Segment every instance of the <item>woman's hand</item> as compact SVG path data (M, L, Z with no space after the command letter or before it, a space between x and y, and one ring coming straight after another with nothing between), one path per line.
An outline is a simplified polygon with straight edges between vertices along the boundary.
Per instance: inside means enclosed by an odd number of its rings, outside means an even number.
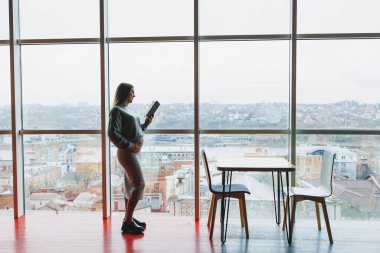
M130 151L133 153L139 153L141 149L141 145L140 147L137 143L134 143L134 145L131 149Z
M148 125L151 124L152 121L154 117L154 114L150 115L152 116L146 118L145 123L146 124Z

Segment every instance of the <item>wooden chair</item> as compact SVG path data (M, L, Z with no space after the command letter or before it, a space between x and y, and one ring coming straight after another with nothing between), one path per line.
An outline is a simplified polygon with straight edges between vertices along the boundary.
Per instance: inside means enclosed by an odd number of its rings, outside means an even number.
M222 199L223 188L222 184L212 184L212 180L209 168L206 154L204 150L201 150L202 156L203 165L205 169L209 189L212 194L210 206L209 211L207 226L209 227L211 223L210 235L209 238L212 239L213 233L218 200ZM251 194L247 187L241 184L231 184L231 191L230 198L234 198L239 200L239 204L241 221L241 226L245 228L246 238L249 238L248 223L246 210L245 193ZM227 192L230 186L226 186ZM228 192L225 197L229 196Z
M332 192L332 177L335 155L328 151L324 151L322 159L322 166L320 178L320 187L312 189L307 188L295 187L291 187L289 190L289 196L292 202L291 217L290 221L289 236L289 240L291 244L293 234L293 230L295 221L295 217L297 202L307 200L314 201L315 203L317 220L318 230L321 230L320 213L319 204L321 204L323 209L324 217L329 238L330 244L333 244L333 240L329 221L325 199L327 197L331 196ZM285 212L283 222L282 230L285 230L286 217L288 210L289 203L286 200ZM286 187L284 191L286 195Z

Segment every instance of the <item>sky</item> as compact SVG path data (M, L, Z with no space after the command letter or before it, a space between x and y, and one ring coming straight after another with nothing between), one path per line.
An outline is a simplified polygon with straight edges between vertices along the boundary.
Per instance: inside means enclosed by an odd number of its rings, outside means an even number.
M214 103L288 102L289 96L289 41L261 41L257 42L200 42L200 101ZM380 70L380 40L341 40L337 41L298 41L297 62L297 101L301 103L330 103L342 100L353 100L370 103L380 103ZM23 100L25 104L36 103L51 105L84 103L99 104L100 98L99 45L57 45L53 46L22 46ZM132 82L136 87L136 103L148 103L154 99L166 103L193 103L193 44L187 42L174 43L110 44L110 73L111 97L117 84L121 82ZM199 2L200 35L267 34L288 34L290 25L290 0L207 0ZM193 0L138 0L109 0L109 32L111 37L144 36L193 35ZM21 39L39 38L99 37L99 8L97 0L22 0L20 5ZM298 0L298 33L331 33L380 32L379 0ZM0 92L0 105L9 104L7 93L9 61L6 57L9 51L0 46L0 87L4 92ZM0 0L0 39L7 39L7 0Z

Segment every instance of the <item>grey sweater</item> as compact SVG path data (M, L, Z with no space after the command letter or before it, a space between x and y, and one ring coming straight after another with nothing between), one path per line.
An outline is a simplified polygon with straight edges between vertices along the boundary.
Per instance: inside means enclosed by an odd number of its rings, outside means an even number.
M129 113L125 106L117 105L112 108L109 114L108 136L109 136L111 142L119 149L129 149L133 148L135 142L139 142L138 143L142 144L143 134L147 127L147 124L141 124L139 118Z

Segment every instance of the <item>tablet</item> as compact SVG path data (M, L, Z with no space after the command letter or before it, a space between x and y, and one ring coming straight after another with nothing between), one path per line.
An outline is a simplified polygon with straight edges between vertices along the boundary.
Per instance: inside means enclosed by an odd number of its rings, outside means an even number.
M145 116L148 117L149 117L154 114L160 105L161 104L157 101L153 101L147 112Z

